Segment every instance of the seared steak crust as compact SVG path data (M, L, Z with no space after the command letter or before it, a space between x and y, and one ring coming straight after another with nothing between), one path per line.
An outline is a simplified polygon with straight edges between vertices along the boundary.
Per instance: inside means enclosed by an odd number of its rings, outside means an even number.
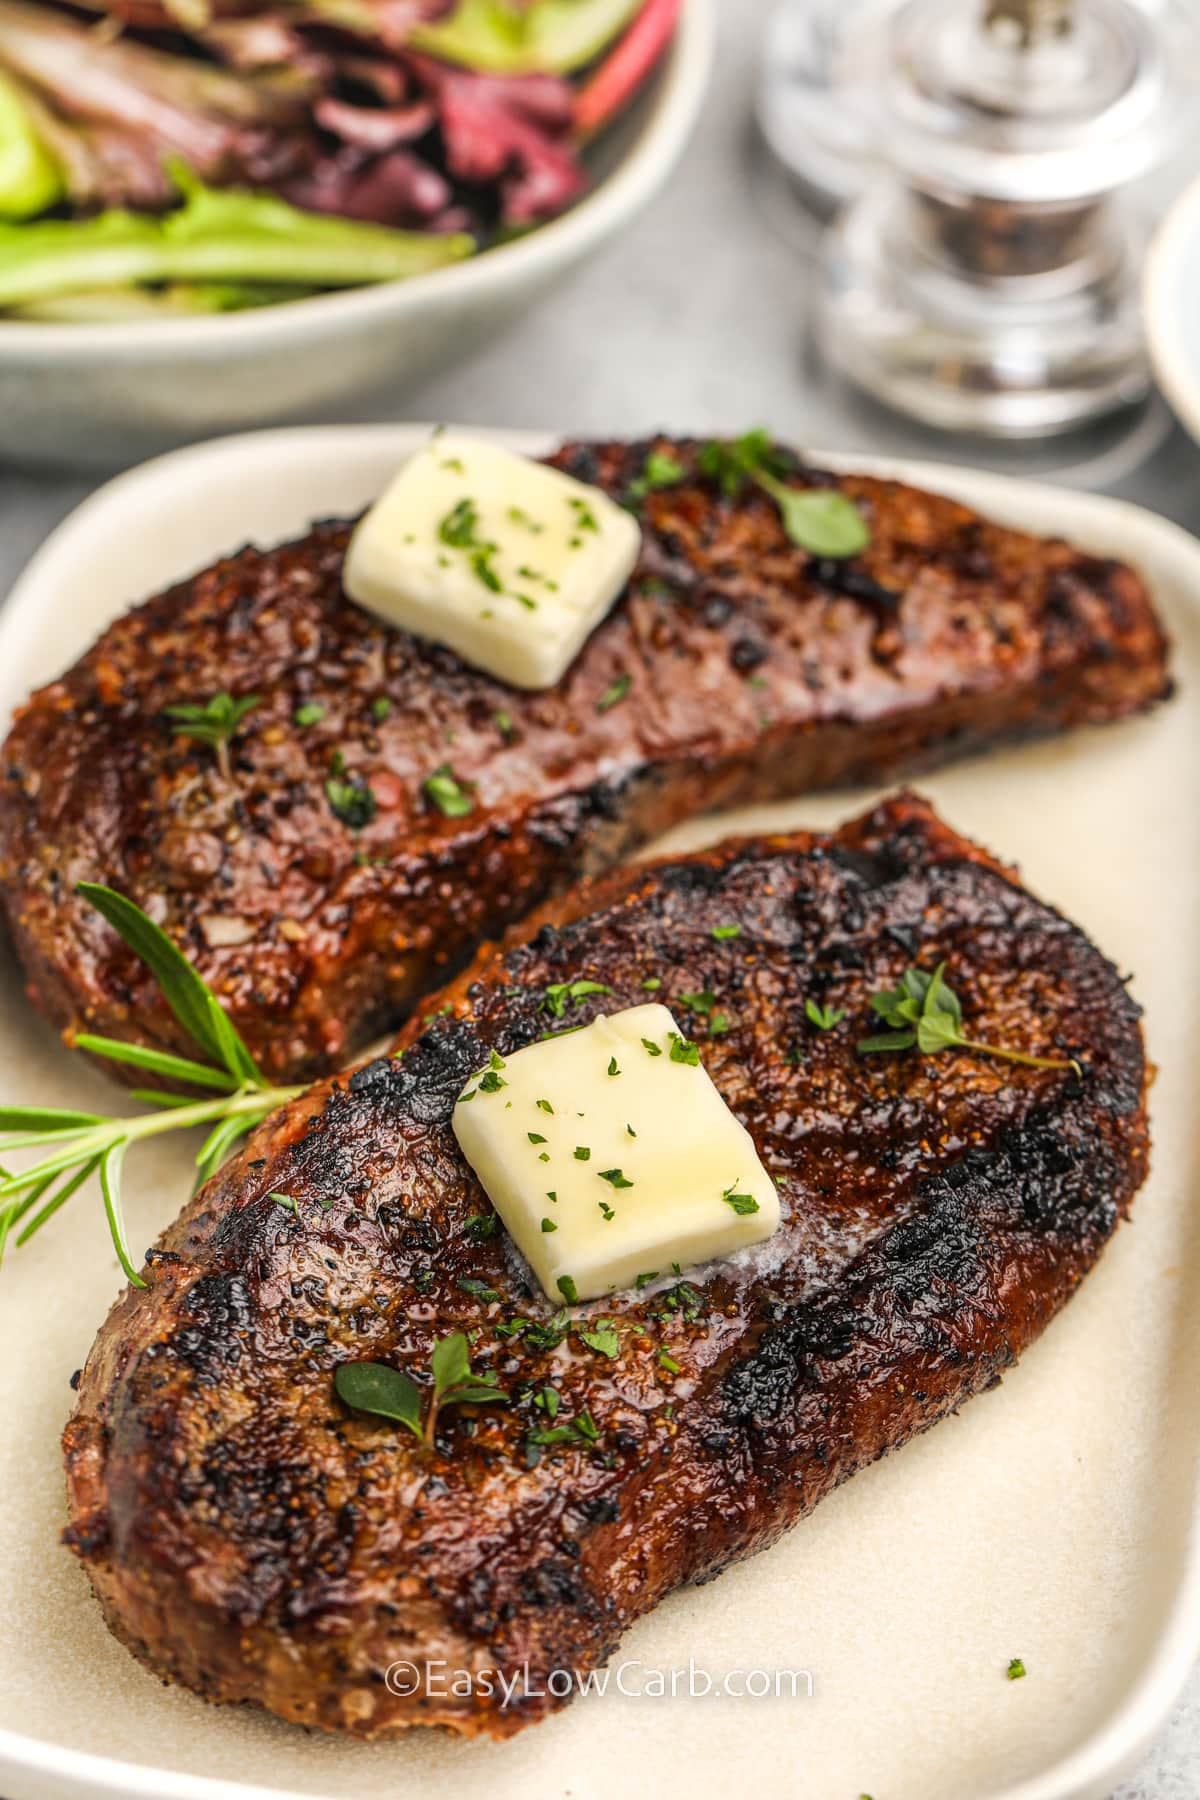
M795 468L796 485L840 485L864 509L873 535L868 551L847 564L814 560L786 539L775 504L752 487L733 500L695 471L696 444L655 441L692 473L641 502L645 550L630 588L556 690L523 695L380 623L345 600L339 581L349 526L325 523L300 542L267 551L248 548L123 617L67 675L29 700L6 743L0 792L0 889L32 998L58 1025L183 1048L157 991L104 924L72 895L81 878L113 884L164 925L221 995L267 1073L284 1082L336 1068L500 931L582 875L600 870L687 815L850 781L881 779L1004 739L1119 718L1166 694L1165 641L1143 584L1129 568L993 525L959 504L888 481ZM222 758L172 729L163 709L222 693L259 697ZM554 461L628 500L650 445L568 445ZM467 817L445 818L422 787L445 764L474 798ZM339 818L326 785L370 786L374 816L351 795Z
M802 835L738 842L587 883L529 936L488 952L441 996L433 1024L408 1027L398 1051L325 1083L263 1125L240 1158L202 1190L148 1258L146 1292L126 1290L97 1338L66 1435L71 1543L85 1562L112 1628L155 1670L217 1700L254 1700L289 1720L369 1736L434 1722L464 1733L509 1734L561 1702L545 1692L550 1671L596 1667L628 1624L666 1594L768 1544L842 1480L993 1383L1070 1296L1127 1208L1147 1169L1146 1070L1137 1010L1114 969L1080 933L908 795L825 838ZM581 1001L566 1023L642 1001L653 977L664 999L711 987L730 1023L722 1036L697 1027L704 1062L780 1184L784 1225L768 1244L739 1258L579 1309L557 1348L512 1323L552 1318L505 1239L467 1224L491 1208L457 1149L449 1119L458 1091L494 1048L507 1055L545 1031L544 987L585 975L612 989ZM974 1033L1040 1054L1076 1055L1085 1074L1032 1070L964 1054L860 1056L868 993L944 956ZM474 1334L473 1365L510 1391L510 1405L445 1410L431 1451L397 1425L347 1410L334 1396L339 1363L383 1359L426 1381L432 1344L455 1327ZM384 1674L398 1658L478 1671L529 1665L534 1695L515 1701L390 1692ZM559 1421L590 1411L600 1436L538 1449L528 1435L549 1421L533 1398L546 1385L560 1395ZM615 1319L621 1352L611 1360L581 1341L578 1325ZM805 1022L807 996L848 1013L827 1033Z

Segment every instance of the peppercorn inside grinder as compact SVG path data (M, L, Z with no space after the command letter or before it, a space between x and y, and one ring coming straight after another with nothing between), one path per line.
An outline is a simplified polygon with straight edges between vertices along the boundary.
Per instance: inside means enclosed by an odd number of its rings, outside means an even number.
M829 230L824 247L817 317L818 347L842 375L886 404L936 427L1007 438L1062 432L1143 398L1150 386L1137 287L1144 238L1120 191L1164 160L1185 125L1187 88L1171 52L1170 5L1149 8L1132 0L904 0L863 54L869 55L886 164Z

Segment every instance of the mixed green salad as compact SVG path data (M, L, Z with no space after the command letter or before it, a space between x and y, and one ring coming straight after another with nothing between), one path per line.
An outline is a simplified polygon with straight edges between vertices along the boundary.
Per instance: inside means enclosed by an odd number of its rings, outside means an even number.
M73 0L0 0L0 313L17 319L100 320L260 306L326 289L400 279L454 262L554 217L578 197L588 182L581 152L642 85L671 38L681 0Z

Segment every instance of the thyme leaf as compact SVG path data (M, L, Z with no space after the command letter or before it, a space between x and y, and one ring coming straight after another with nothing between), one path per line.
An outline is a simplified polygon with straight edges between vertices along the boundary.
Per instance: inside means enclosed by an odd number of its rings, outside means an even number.
M860 1039L856 1048L864 1055L916 1048L924 1055L935 1055L955 1048L1036 1068L1070 1070L1082 1077L1083 1070L1077 1059L1040 1057L1007 1045L992 1044L968 1037L962 1029L962 1008L958 996L945 980L946 963L940 962L932 974L912 964L905 971L897 988L872 993L870 1006L891 1029Z

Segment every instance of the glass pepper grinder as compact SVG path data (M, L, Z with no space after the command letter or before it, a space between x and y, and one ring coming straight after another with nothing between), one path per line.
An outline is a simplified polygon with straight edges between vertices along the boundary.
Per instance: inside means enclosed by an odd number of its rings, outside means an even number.
M877 0L876 29L858 38L858 87L876 122L876 169L825 237L817 318L819 348L837 371L878 400L930 425L985 435L1020 437L1065 431L1143 397L1149 385L1137 300L1142 233L1120 192L1167 156L1187 117L1187 73L1171 53L1161 0Z

